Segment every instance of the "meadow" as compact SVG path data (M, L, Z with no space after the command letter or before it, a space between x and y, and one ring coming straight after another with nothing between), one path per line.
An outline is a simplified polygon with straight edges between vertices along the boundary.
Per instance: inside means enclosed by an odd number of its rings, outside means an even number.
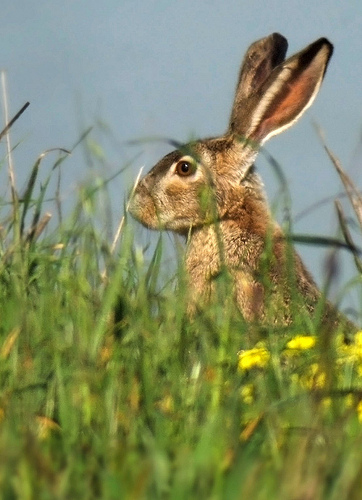
M50 227L44 201L53 196L55 210L61 210L56 193L48 193L50 179L56 175L67 155L59 150L48 178L40 183L37 177L42 157L29 170L29 180L22 195L13 184L10 204L2 200L0 247L0 498L7 499L153 499L354 500L362 497L362 333L358 332L346 342L341 333L321 329L319 311L310 319L302 318L290 327L247 325L230 300L227 276L220 278L217 302L199 313L191 322L186 313L189 292L184 282L182 252L172 277L163 266L165 238L162 234L149 258L135 244L126 211L116 239L112 241L96 220L109 196L107 179L79 186L73 210ZM358 209L358 192L349 186L350 199ZM341 210L340 217L346 239L351 238ZM349 245L359 266L359 254L350 239ZM353 284L360 287L359 269Z

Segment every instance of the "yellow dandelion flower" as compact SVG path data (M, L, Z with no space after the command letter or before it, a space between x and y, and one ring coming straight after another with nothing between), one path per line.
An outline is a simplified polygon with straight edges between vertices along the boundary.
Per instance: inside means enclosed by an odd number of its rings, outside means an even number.
M355 335L354 340L355 344L361 347L362 349L362 330L360 331L358 331Z
M253 403L254 401L254 388L253 384L246 384L242 386L240 391L241 397L244 403L249 405Z
M360 339L356 339L355 344L355 349L357 358L360 363L362 362L362 341L361 343Z
M332 398L330 397L326 397L322 399L322 407L326 410L327 410L331 407L332 403Z
M253 368L264 368L268 363L270 358L270 354L268 350L264 347L262 343L258 343L253 349L238 352L238 367L239 371L247 371Z
M361 377L362 371L362 331L358 331L355 335L352 343L348 344L343 344L337 347L337 351L339 356L338 360L339 364L346 363L357 363L358 365L357 367L358 373Z
M357 405L356 410L357 408L357 414L359 422L362 423L362 399Z
M314 336L306 336L300 335L291 339L286 345L287 349L296 350L306 350L310 349L314 347L316 343L316 337Z
M316 363L312 363L306 372L301 375L300 379L300 383L303 388L308 389L319 389L325 387L326 380L326 376L325 372L321 371L319 365Z
M344 399L344 403L346 408L352 408L355 404L355 399L353 394L351 393L350 393L346 395Z
M337 363L339 364L350 363L354 363L358 361L358 350L355 345L354 343L349 345L341 346L337 349L338 356Z

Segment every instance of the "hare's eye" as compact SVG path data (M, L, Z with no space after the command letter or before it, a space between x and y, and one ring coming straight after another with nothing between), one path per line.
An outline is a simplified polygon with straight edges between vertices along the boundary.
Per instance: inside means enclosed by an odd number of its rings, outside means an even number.
M195 173L196 169L196 165L193 162L185 160L181 160L177 163L175 171L179 176L189 176Z

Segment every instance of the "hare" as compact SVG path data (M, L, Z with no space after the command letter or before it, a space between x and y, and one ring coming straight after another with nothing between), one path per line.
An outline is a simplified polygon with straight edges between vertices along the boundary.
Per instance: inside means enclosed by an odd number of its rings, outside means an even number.
M185 264L192 293L191 315L200 306L211 299L217 278L225 268L232 279L233 295L242 314L247 321L272 321L286 325L293 321L293 308L300 309L299 303L294 300L296 293L301 299L301 305L311 315L321 297L321 293L296 252L290 248L280 226L272 217L264 192L263 185L254 165L259 148L269 138L285 130L297 121L314 100L321 85L334 46L325 38L321 38L286 60L287 41L281 34L275 33L254 43L249 47L241 67L228 129L224 135L189 143L166 155L136 186L130 200L129 211L134 218L150 229L169 230L183 235L187 239ZM333 322L339 322L339 314L327 302L325 316L334 317Z

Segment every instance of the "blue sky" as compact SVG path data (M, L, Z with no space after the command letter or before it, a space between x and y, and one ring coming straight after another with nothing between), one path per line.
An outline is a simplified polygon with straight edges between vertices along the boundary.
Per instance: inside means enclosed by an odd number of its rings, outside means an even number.
M116 171L138 152L143 154L122 178L116 180L112 190L112 201L116 218L121 214L124 193L142 164L147 171L169 148L163 143L143 143L137 147L128 145L127 141L151 136L168 137L183 141L195 136L202 137L222 133L226 128L239 67L243 54L250 43L276 30L289 39L289 55L321 36L327 36L336 47L319 97L296 126L267 143L266 148L281 164L290 184L294 215L317 201L340 192L339 180L324 152L313 123L320 126L329 145L355 180L361 182L362 78L362 4L360 0L339 1L255 0L188 0L182 1L126 0L38 0L34 2L12 0L1 8L0 68L7 70L10 111L12 115L29 99L31 106L12 130L12 143L21 142L14 154L17 178L21 186L38 154L46 149L57 146L69 148L85 128L100 119L112 130L113 140L108 141L95 130L94 138L101 142L108 159L107 175ZM319 234L335 234L337 224L332 203L312 212L297 224L295 231ZM65 197L71 201L77 184L89 176L83 155L78 151L65 163L63 172ZM300 251L314 274L321 280L324 252L301 246ZM275 180L266 162L259 158L258 163L271 201L275 192ZM351 259L345 258L347 270Z

